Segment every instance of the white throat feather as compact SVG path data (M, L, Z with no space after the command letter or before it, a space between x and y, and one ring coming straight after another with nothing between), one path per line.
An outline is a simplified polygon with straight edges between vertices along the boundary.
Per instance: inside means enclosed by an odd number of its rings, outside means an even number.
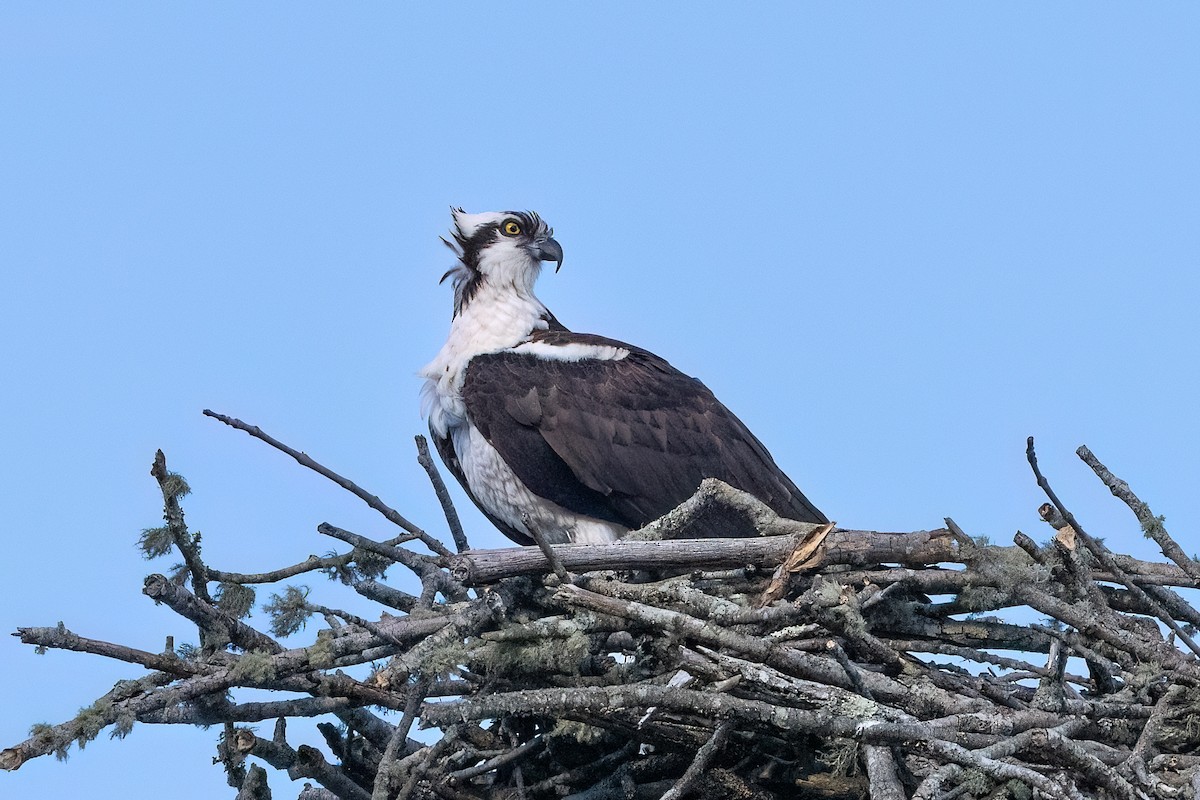
M516 239L502 235L498 227L506 220L518 215L522 223L539 232L550 231L536 215L515 212L470 214L457 209L453 211L455 226L452 242L446 241L459 258L459 263L442 278L452 277L455 291L455 309L448 338L436 357L419 372L427 380L422 390L422 412L429 417L432 429L441 436L465 420L465 411L460 395L466 365L475 356L510 349L528 340L535 329L547 329L550 313L534 294L534 286L541 270L541 261Z

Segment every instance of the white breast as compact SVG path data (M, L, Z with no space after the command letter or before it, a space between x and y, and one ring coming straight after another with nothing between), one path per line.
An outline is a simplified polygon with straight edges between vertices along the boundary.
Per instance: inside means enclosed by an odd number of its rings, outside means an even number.
M436 357L418 373L427 380L422 389L422 413L429 418L431 428L436 435L446 437L454 428L464 424L466 417L461 392L466 366L471 358L481 354L498 352L515 347L528 339L534 329L548 327L543 317L548 314L545 308L532 294L511 291L497 292L486 283L473 300L454 318L448 338Z

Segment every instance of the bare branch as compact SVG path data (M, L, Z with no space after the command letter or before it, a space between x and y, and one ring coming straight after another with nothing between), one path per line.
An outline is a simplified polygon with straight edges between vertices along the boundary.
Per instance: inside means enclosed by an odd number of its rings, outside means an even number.
M13 635L19 637L22 643L44 648L60 649L91 653L130 663L139 664L147 668L179 676L189 676L211 672L212 668L195 662L185 661L172 652L158 654L80 636L60 625L56 627L20 628Z
M160 449L156 451L151 473L158 483L164 499L164 517L173 540L183 556L192 578L193 590L198 598L205 602L212 603L207 590L208 575L206 567L201 559L197 539L190 534L184 522L184 516L179 500L191 490L179 475L167 471L164 452Z
M416 435L415 440L418 451L418 463L426 472L441 506L458 553L469 549L469 544L451 497L434 461L431 457L426 438L422 435Z
M566 569L577 572L603 571L612 569L707 570L731 569L750 564L770 568L782 564L808 531L801 534L754 538L706 538L701 547L689 540L661 541L624 540L605 545L563 544L551 545ZM870 531L838 530L829 534L824 543L821 564L864 566L887 562L928 564L962 561L961 547L947 531L942 529L930 532L884 533ZM451 571L458 580L469 586L486 585L507 577L542 574L552 570L549 560L541 551L526 547L494 550L468 551L450 559Z
M408 568L418 575L423 576L437 570L437 561L431 558L388 543L378 542L324 522L317 527L319 533L344 541L358 548L379 554Z
M681 778L667 792L662 795L661 800L678 800L688 793L714 759L723 749L734 727L733 722L729 720L725 720L718 725L709 739L697 752L695 757Z
M1122 569L1117 564L1106 547L1084 531L1069 510L1066 509L1053 491L1038 467L1033 437L1028 437L1027 458L1040 486L1062 516L1092 553L1108 571L1120 580L1138 600L1153 609L1156 616L1169 627L1184 644L1195 654L1200 655L1200 647L1158 602L1149 597L1145 591L1132 582Z
M1127 482L1114 475L1090 450L1087 446L1081 446L1076 450L1078 457L1087 464L1110 490L1112 494L1126 504L1137 518L1145 535L1155 541L1160 547L1165 556L1173 561L1192 578L1200 579L1200 563L1188 556L1175 540L1171 537L1164 526L1162 517L1155 516L1147 504L1138 498Z
M162 575L150 575L144 581L143 594L168 606L177 613L194 622L203 630L207 631L219 641L230 642L245 650L259 650L276 653L284 649L276 641L216 608Z
M391 522L417 537L438 555L445 556L451 555L450 551L434 538L386 504L377 496L369 493L350 480L332 471L305 454L292 448L268 435L257 426L251 425L237 419L205 409L203 414L230 426L243 431L292 457L299 463L332 481L361 499Z
M240 584L261 584L278 582L299 575L320 570L343 567L354 562L355 554L354 552L320 558L311 554L305 561L286 567L271 571L259 573L248 573L228 572L209 568L208 572L211 580Z

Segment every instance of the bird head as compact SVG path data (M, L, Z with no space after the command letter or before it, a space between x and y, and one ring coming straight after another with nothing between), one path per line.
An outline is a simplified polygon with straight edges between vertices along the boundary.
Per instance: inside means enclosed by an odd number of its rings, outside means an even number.
M460 263L445 274L442 280L452 276L456 294L456 310L465 302L480 284L485 283L499 288L509 287L530 293L544 261L554 261L558 270L564 257L561 246L553 237L553 230L536 213L511 211L468 214L460 208L452 208L454 227L451 233L452 240L442 239L457 255Z

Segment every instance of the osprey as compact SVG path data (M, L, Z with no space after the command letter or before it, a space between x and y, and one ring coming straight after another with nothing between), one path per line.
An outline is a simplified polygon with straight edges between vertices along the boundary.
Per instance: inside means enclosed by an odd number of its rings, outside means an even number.
M700 381L685 375L651 352L613 339L568 331L533 293L543 262L561 267L563 252L550 227L532 212L467 213L453 208L453 242L443 239L460 261L441 278L453 278L454 310L448 339L433 361L423 368L423 409L439 453L472 500L501 531L520 544L533 544L535 530L551 543L613 541L655 519L690 498L705 477L718 478L757 497L782 516L800 521L825 522L825 517L780 469L762 444Z

